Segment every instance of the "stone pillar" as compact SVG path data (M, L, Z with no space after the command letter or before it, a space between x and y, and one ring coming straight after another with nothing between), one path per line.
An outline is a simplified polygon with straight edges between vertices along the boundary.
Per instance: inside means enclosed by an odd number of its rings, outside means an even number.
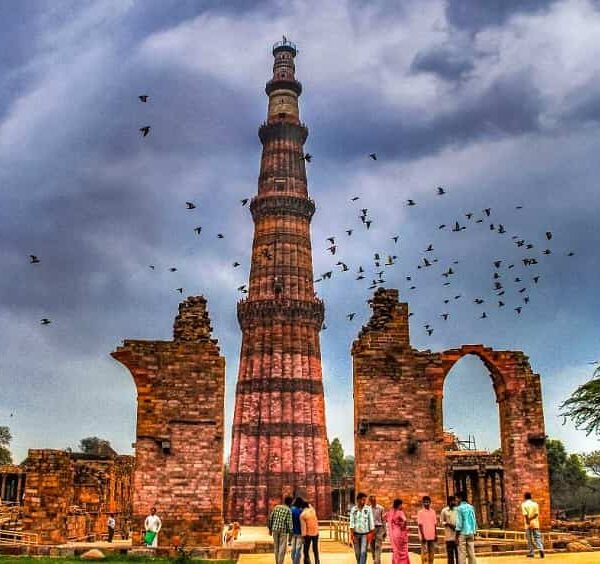
M487 501L486 475L485 471L480 470L477 477L478 493L480 512L481 521L482 526L489 526L489 517Z
M1 477L0 496L0 501L4 501L6 494L6 487L7 475L2 473Z
M269 513L287 495L303 495L314 505L319 517L328 518L331 513L331 490L319 334L324 320L324 306L314 291L310 229L315 204L308 196L304 148L309 130L300 122L298 101L303 87L295 78L296 47L286 40L273 46L273 78L265 85L269 99L267 120L259 129L259 137L263 147L257 195L251 200L250 209L255 226L248 296L238 304L238 320L243 333L236 393L229 475L228 517L249 524L265 524Z
M213 337L204 297L191 297L180 304L174 327L174 341L152 341L128 340L111 355L130 369L136 385L138 394L135 467L133 475L132 528L134 544L139 542L144 520L154 505L163 523L158 546L169 546L177 535L187 546L220 545L223 520L223 447L225 362Z
M24 475L20 473L17 477L17 489L16 493L17 495L16 500L19 504L22 502L23 494L23 481Z

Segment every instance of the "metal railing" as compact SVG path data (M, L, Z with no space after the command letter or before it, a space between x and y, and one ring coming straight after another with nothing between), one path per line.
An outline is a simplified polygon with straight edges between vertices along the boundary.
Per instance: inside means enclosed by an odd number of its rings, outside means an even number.
M39 544L39 535L35 533L8 530L0 529L0 545L35 545Z

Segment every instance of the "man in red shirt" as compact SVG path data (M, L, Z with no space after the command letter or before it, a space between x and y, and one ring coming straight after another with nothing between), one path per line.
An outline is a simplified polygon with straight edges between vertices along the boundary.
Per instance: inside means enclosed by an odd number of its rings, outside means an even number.
M422 501L423 508L417 512L417 521L421 546L421 560L423 564L433 564L436 550L437 532L437 519L436 512L431 507L431 500L429 496L423 496Z

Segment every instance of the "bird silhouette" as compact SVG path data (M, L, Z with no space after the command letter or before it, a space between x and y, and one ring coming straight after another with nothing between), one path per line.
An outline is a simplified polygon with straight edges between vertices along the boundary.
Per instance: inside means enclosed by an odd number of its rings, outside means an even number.
M429 328L431 329L426 329L426 331L429 337L430 336L433 334L434 330L435 329Z
M201 232L202 231L202 227L201 226L197 226L199 227L194 228L194 232L199 235Z
M303 157L300 157L304 160L309 163L310 163L313 157L310 153L306 153Z
M192 202L185 202L186 206L186 209L191 210L195 209L196 207L196 205Z
M217 236L217 238L222 239L224 239L224 234L220 233L218 233Z
M429 244L427 248L426 248L424 252L430 252L434 250L433 245L431 244Z
M148 102L149 96L147 95L139 95L138 97L141 102L146 103Z
M552 232L548 231L545 234L547 240L551 240L552 238Z
M352 312L346 315L346 316L349 321L352 321L356 314L355 312Z
M498 261L494 261L494 263L493 263L495 267L496 268L500 268L502 261L500 260L496 260Z
M151 270L155 270L155 265L149 265L149 267Z
M328 241L333 245L335 244L335 237L328 237L327 240Z
M491 208L485 208L483 211L486 215L487 216L489 217L491 214Z
M447 320L449 316L449 313L442 313L441 316L444 320Z
M446 191L440 186L438 186L437 189L437 195L442 195L446 194Z
M377 160L377 154L375 153L370 153L369 156L372 160Z
M140 127L139 130L141 133L143 137L144 137L148 136L150 132L151 126L143 126L145 127Z
M487 316L486 312L482 312L482 316L481 314L480 318L483 319L487 318Z
M365 224L368 231L369 230L372 223L372 220L368 220L366 222L365 220Z
M409 199L408 198L406 206L407 205L408 206L415 206L416 204L413 199Z
M335 255L337 247L336 245L332 245L326 249L333 255Z
M348 229L347 231L346 229L346 234L349 236L351 236L353 232L353 229Z
M35 264L40 263L40 259L35 255L29 255L30 259L30 264Z
M395 242L393 243L397 243L399 239L399 236L397 235L393 236L390 238Z
M359 199L361 198L359 196L355 196L351 198L352 203L353 202L358 200Z
M44 325L48 325L52 323L52 321L50 319L46 318L42 318L40 321L41 324Z
M249 199L247 198L245 198L240 200L242 206L244 206L248 203Z
M181 288L176 288L176 292L177 291L181 294L183 294L183 288L179 287Z
M170 272L174 272L178 270L177 269L176 267L170 267L169 270Z
M445 228L446 226L446 224L442 224L438 226L439 231L440 230Z
M513 309L518 313L516 314L520 314L522 309L522 307L520 306L516 307Z
M484 303L485 300L480 298L476 298L473 302L479 305L483 303Z
M233 267L236 268L240 266L240 263L236 261L236 262L233 263Z

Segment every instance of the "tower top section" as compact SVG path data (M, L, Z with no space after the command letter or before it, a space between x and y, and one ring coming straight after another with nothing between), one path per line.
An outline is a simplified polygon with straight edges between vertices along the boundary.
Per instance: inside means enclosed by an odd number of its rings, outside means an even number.
M286 51L292 53L292 56L295 57L297 53L297 49L296 44L288 40L287 37L283 36L282 40L275 43L272 49L273 56L276 56L277 52Z
M297 53L296 45L283 36L283 39L273 45L272 52L274 57L273 74L272 79L267 82L265 90L268 96L281 91L287 91L295 94L296 98L302 93L302 85L295 77L295 70L294 59Z

